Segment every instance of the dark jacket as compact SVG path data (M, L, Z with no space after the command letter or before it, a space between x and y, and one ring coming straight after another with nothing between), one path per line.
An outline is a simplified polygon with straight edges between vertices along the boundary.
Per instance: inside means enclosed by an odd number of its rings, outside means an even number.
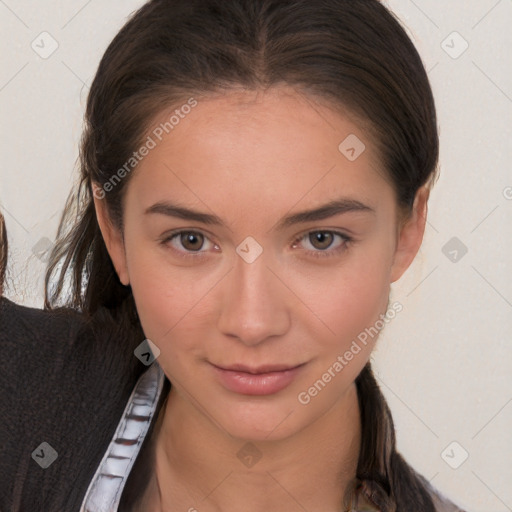
M72 310L46 311L19 305L3 297L0 301L0 346L3 356L0 363L0 447L0 512L68 512L79 511L89 486L114 436L124 410L138 380L148 369L133 353L118 341L111 339L112 329L105 321L86 322L80 313Z
M3 356L0 365L0 512L131 512L139 494L145 487L151 464L149 442L156 419L171 385L156 360L148 366L135 357L133 341L121 339L107 310L103 309L88 321L81 313L70 309L47 311L19 305L0 296L0 347ZM437 512L457 512L461 510L439 495L425 480L433 498ZM377 510L368 504L358 503L358 510Z

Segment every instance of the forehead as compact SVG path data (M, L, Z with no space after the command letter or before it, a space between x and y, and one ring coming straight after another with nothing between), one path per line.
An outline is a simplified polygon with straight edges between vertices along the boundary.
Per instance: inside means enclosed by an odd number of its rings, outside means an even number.
M343 195L374 204L392 199L393 194L379 161L375 146L361 124L326 103L284 87L260 91L237 91L205 98L196 98L197 104L178 113L179 106L164 110L155 118L147 135L154 142L154 146L137 166L129 188L137 189L137 199L143 207L159 200L178 199L219 207L232 206L261 212L262 206L281 204L285 210L300 201L302 206L314 206ZM168 122L174 114L173 124Z

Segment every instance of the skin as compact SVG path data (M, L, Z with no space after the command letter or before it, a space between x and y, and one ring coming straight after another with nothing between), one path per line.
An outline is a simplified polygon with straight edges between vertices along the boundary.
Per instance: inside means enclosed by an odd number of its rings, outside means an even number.
M140 162L125 190L124 237L110 222L102 199L94 198L100 228L121 283L131 286L145 335L160 348L159 363L173 385L155 429L155 473L143 499L147 510L233 511L260 512L271 510L340 510L347 483L355 476L360 444L360 427L355 380L367 361L378 337L374 337L306 406L298 402L298 394L308 389L350 346L355 337L386 313L391 283L399 279L412 262L422 242L427 211L428 188L419 189L411 216L400 222L393 188L386 178L373 143L360 124L326 104L284 86L263 92L239 91L199 100L197 106ZM254 367L272 363L305 364L290 386L266 397L243 395L226 389L218 380L210 363L225 366L240 362ZM315 208L339 197L354 198L373 208L375 212L353 211L276 230L277 223L285 215ZM158 201L171 201L222 218L223 227L143 211ZM367 148L355 161L349 161L337 147L350 134L357 134ZM234 251L248 235L254 238L264 251L250 264ZM262 459L248 469L236 455L248 441L258 448ZM162 245L163 236L179 228L199 234L192 242L178 236ZM338 235L317 242L313 234L336 231L354 237L347 245ZM169 118L167 110L155 122ZM332 255L315 258L314 252Z

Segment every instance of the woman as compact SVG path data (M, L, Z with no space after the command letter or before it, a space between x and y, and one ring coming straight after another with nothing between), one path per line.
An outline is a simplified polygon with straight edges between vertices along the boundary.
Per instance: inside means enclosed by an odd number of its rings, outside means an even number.
M10 475L2 504L14 511L40 503L48 510L228 511L307 510L458 511L397 453L391 414L373 376L369 359L379 334L363 337L362 332L378 332L401 304L389 304L390 284L398 280L413 261L423 238L430 189L436 178L438 139L434 100L420 57L399 23L378 0L308 2L304 0L153 0L144 5L117 34L103 57L89 93L81 152L81 189L70 197L47 273L45 311L25 311L6 299L2 300L2 334L15 330L12 318L25 314L32 319L26 331L52 332L46 344L29 345L22 362L35 351L58 376L42 386L31 406L43 404L45 413L22 417L53 432L53 443L34 443L32 459L46 469L35 498L34 467L26 462ZM18 447L35 438L31 433L21 436ZM71 276L71 296L65 296L66 278ZM25 395L5 408L30 401ZM10 447L10 461L20 450ZM75 478L73 490L66 483Z

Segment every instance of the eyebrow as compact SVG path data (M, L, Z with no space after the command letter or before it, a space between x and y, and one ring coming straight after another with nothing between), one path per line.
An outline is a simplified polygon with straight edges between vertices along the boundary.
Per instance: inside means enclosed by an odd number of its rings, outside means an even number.
M297 224L328 219L333 216L352 212L362 212L376 214L375 209L370 206L365 204L358 200L349 198L341 198L329 202L319 207L289 215L280 220L277 225L276 229L280 230L291 226ZM186 220L198 222L210 225L224 226L224 222L218 216L201 212L176 204L166 201L162 201L154 204L145 210L144 214L161 214Z

